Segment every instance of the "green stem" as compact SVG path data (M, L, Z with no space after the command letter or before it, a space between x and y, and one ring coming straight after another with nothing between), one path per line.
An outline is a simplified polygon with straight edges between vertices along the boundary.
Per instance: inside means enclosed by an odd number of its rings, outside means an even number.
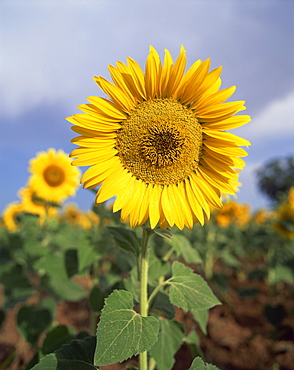
M156 360L155 362L154 358L151 357L150 360L148 370L154 370L156 366Z
M148 317L148 242L149 238L153 232L149 229L143 228L142 242L141 259L141 263L140 286L140 313L142 317ZM147 350L139 355L140 365L140 370L148 370Z
M164 281L157 286L153 291L150 296L148 300L148 305L149 307L153 299L163 286L169 284L169 283L168 279L167 281Z
M173 253L175 249L173 246L165 255L162 259L164 261L168 261L171 256Z

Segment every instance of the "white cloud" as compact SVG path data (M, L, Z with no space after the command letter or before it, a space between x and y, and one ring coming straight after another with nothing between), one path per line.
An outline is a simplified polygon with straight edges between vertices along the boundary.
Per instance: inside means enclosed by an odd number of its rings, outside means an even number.
M258 17L248 25L248 19L251 19L252 7L239 8L234 1L214 2L212 12L210 2L143 1L127 1L128 5L121 1L70 1L54 2L47 1L37 2L29 0L25 2L0 1L0 39L1 57L0 82L0 108L4 115L18 117L25 111L45 102L50 104L60 100L72 107L84 102L87 96L97 93L97 88L90 77L96 74L101 74L108 77L107 64L114 64L116 60L124 60L124 56L133 56L142 66L150 44L154 45L162 55L163 48L169 48L174 56L178 51L181 43L187 48L190 65L194 59L212 57L213 68L224 63L224 83L230 83L229 79L234 77L233 83L243 82L242 92L246 91L246 85L250 75L259 72L260 60L260 46L276 39L266 37L268 27L274 28L263 19ZM255 12L260 15L264 9L258 5ZM291 47L284 50L290 54ZM246 17L242 10L247 9ZM267 49L263 56L268 57ZM246 75L243 73L246 64Z
M285 97L272 101L262 110L260 114L255 117L252 117L252 122L237 131L239 133L253 142L257 142L261 140L265 141L270 138L273 139L278 140L284 137L293 137L293 144L294 142L294 89Z

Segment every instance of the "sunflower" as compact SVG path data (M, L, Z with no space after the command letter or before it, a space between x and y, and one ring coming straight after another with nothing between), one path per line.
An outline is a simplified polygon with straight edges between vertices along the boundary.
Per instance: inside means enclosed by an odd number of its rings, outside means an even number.
M185 73L186 63L186 52L182 46L175 64L168 50L166 50L163 64L156 50L152 46L146 61L145 74L134 59L127 58L127 64L120 62L108 67L114 84L102 77L94 77L95 83L108 95L109 99L93 96L88 98L89 103L78 106L84 113L77 114L66 119L75 125L73 129L79 136L71 141L81 147L72 151L73 164L79 166L91 166L85 172L81 180L85 188L93 188L100 186L96 199L96 205L114 197L113 212L121 210L121 220L129 222L132 228L145 222L149 219L151 228L155 228L158 223L160 227L175 226L181 229L185 226L191 228L195 222L204 223L204 215L210 217L210 205L218 208L222 207L221 193L235 194L238 177L238 169L244 168L245 162L239 158L247 155L246 151L238 146L249 146L249 142L223 130L241 126L250 121L249 115L233 115L245 109L243 101L222 103L235 92L235 86L219 91L221 66L209 72L210 60L197 60Z
M87 211L88 212L83 212L74 204L67 204L65 207L63 214L61 216L61 220L64 220L70 224L74 226L78 225L79 226L85 230L88 230L92 228L90 227L96 227L99 225L100 221L100 217L91 210Z
M39 152L36 157L30 160L30 166L29 170L32 174L29 180L29 186L38 198L44 199L44 201L58 204L67 198L67 197L75 195L79 183L80 171L71 165L71 161L68 156L61 150L56 151L55 149L51 148L46 152Z
M17 218L20 214L24 212L22 204L18 202L14 202L7 205L7 206L3 212L2 217L3 222L8 231L12 232L16 232L20 229L20 225L17 219Z
M237 202L233 201L229 201L224 204L223 208L217 211L215 217L217 224L224 228L229 226L229 225L233 223L239 226L239 227L243 227L245 225L249 222L251 217L250 208L247 204L241 204Z
M287 239L294 239L294 206L287 202L282 204L281 204L278 209L277 222L275 222L273 226L276 231L282 236Z
M39 215L41 224L42 224L47 216L52 217L56 215L57 213L57 207L52 207L48 206L46 202L40 198L36 197L35 193L30 186L27 186L19 190L18 194L21 200L22 208L23 206L23 211L32 214Z

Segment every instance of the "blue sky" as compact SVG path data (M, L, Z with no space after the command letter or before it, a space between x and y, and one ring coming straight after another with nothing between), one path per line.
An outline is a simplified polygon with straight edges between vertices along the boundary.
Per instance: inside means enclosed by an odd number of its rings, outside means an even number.
M86 102L88 96L102 94L91 77L99 74L109 79L108 64L114 65L117 60L124 61L127 56L133 57L143 68L150 44L154 46L162 57L166 47L176 59L181 44L187 49L188 66L198 59L211 58L211 69L223 65L223 88L237 85L233 100L246 100L247 111L252 117L252 123L231 132L251 141L252 145L248 150L247 165L239 178L243 185L237 198L241 202L251 204L254 209L268 205L267 199L259 193L256 184L255 171L271 159L294 155L294 0L260 0L256 1L220 0L191 1L157 0L29 1L0 0L0 156L1 182L0 213L9 202L18 201L17 191L26 184L28 177L28 161L38 153L51 147L69 152L76 147L69 142L75 136L65 118L78 112L77 106ZM83 209L89 209L93 201L93 193L81 188L70 201L76 203Z

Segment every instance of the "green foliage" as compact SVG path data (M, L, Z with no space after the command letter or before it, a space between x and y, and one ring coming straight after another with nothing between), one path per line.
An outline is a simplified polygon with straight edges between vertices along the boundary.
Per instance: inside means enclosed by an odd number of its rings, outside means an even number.
M174 234L172 241L172 244L176 252L178 257L182 256L184 260L188 263L202 263L202 259L197 250L197 249L193 248L193 247L190 241L185 235L179 234Z
M190 312L187 317L193 316L203 333L207 335L208 310L227 298L228 277L226 268L237 278L265 281L274 293L280 284L294 284L294 241L280 236L273 227L275 220L270 220L258 225L252 220L243 228L232 223L226 227L220 227L214 217L201 228L198 224L191 230L169 230L145 228L151 237L148 242L149 256L148 281L148 316L140 314L141 302L140 294L142 263L141 236L140 229L130 230L120 223L117 215L111 216L107 209L104 216L112 223L107 228L99 226L87 231L63 221L49 220L40 227L38 217L26 214L20 217L21 229L13 234L0 229L0 283L5 287L3 304L0 313L0 325L5 319L6 310L20 303L17 319L19 333L36 349L35 355L26 368L43 369L97 369L97 366L119 362L148 351L151 365L158 370L167 370L173 367L175 356L182 343L189 344L192 356L202 356L199 337L194 329L189 329L175 321L176 307ZM89 309L89 332L94 334L99 315L100 319L96 337L85 338L89 333L77 333L72 327L56 324L56 306L64 300L74 302L82 301ZM270 304L265 307L264 316L276 329L288 314L281 305ZM235 291L245 299L258 293L256 289L245 286ZM217 369L198 358L193 363L190 370ZM25 304L26 298L35 295L36 305ZM244 262L253 262L254 268L249 268Z
M191 310L192 313L195 321L197 321L202 331L206 336L207 334L207 330L208 314L208 310Z
M219 368L213 365L209 364L205 364L201 358L200 357L196 357L198 358L195 358L191 366L188 370L219 370Z
M160 327L159 331L158 340L154 346L150 349L150 354L156 361L158 370L170 370L175 362L174 357L175 354L180 347L182 343L184 336L183 328L180 324L175 321L166 320L166 319L159 318Z
M220 303L221 302L217 299L201 276L196 274L189 268L185 266L177 261L175 261L172 266L172 276L167 282L170 286L169 295L171 302L175 305L182 308L187 311L192 310L201 310L208 309Z
M159 310L167 319L172 320L175 316L175 310L174 306L170 301L168 294L164 292L158 292L154 298L151 303L150 310L150 311L155 310Z
M58 350L51 354L46 355L40 362L31 369L36 370L78 370L91 370L98 369L93 364L94 354L96 342L96 337L87 337L82 340L75 340L67 345L63 345L61 349Z
M117 362L121 362L132 356L150 349L157 340L159 327L158 320L154 317L143 317L132 309L134 305L132 294L126 291L118 291L116 290L106 299L97 331L97 345L95 355L95 365L99 366L111 364Z
M108 227L108 229L112 235L118 247L119 247L126 252L133 254L134 256L138 256L140 252L140 242L137 237L134 231L130 230L120 227Z
M37 342L42 332L50 326L52 321L52 317L51 313L48 309L44 308L39 308L35 306L30 306L24 305L26 306L21 307L17 315L17 323L18 329L21 334L26 341L30 343L34 346Z

